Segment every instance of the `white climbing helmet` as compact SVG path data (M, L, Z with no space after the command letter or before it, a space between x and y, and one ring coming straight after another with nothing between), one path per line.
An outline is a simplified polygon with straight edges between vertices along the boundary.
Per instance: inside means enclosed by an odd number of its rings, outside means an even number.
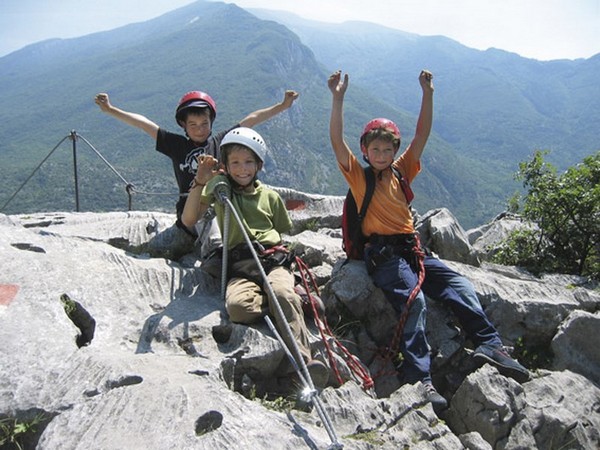
M221 141L220 147L223 160L226 164L227 158L227 151L226 146L229 144L240 144L250 148L260 161L260 162L264 164L267 150L266 144L260 134L250 128L244 127L238 127L228 132Z

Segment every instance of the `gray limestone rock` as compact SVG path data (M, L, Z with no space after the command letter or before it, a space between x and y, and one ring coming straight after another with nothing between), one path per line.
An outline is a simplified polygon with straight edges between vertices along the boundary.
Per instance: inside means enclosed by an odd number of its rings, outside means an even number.
M285 408L261 395L270 391L284 352L263 322L249 327L229 322L221 300L220 281L202 272L191 259L185 263L129 252L123 243L142 244L158 229L172 225L173 215L135 212L130 213L42 213L23 216L0 216L0 251L3 257L0 284L0 416L27 421L40 414L43 418L30 440L31 448L58 449L275 448L330 448L334 439L316 408ZM551 370L534 371L534 378L522 386L486 365L479 369L471 365L468 344L447 309L431 300L428 315L428 336L432 349L434 377L441 391L450 401L450 408L439 417L425 400L421 385L399 385L393 376L376 380L376 389L364 390L336 350L332 356L338 363L343 384L332 382L318 397L331 423L335 439L346 449L454 449L581 448L597 448L600 444L599 355L594 340L600 293L560 275L538 279L517 269L487 264L478 267L448 260L448 264L470 277L486 311L509 346L523 342L551 345L556 355ZM339 233L329 224L287 236L320 273L319 282L330 328L374 376L378 372L376 352L395 324L391 310L380 291L372 285L362 263L343 264ZM290 198L305 202L301 209L313 227L318 213L332 223L339 217L339 199L321 199L290 192ZM313 348L327 360L327 352L314 323L309 323Z

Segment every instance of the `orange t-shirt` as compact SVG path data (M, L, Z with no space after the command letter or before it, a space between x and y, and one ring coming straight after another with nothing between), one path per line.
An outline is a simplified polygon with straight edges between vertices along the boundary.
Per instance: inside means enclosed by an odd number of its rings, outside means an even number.
M362 230L365 237L373 234L384 235L407 234L415 231L411 212L399 181L393 174L392 170L388 168L381 173L375 175L375 189L365 217L362 223ZM364 170L355 156L351 154L349 162L349 170L345 171L343 167L339 166L341 171L348 183L360 211L366 188L366 180ZM410 184L421 169L420 161L412 159L406 152L394 161L393 165Z

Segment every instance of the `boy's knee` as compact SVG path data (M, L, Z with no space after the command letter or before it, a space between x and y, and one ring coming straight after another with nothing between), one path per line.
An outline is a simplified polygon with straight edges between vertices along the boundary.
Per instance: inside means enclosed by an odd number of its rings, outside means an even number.
M426 316L427 308L425 298L421 293L416 296L411 305L408 313L407 324L406 326L414 331L424 331L426 324Z
M301 304L301 299L295 291L293 281L287 279L283 280L279 279L275 281L271 281L271 288L275 297L281 302L279 303L285 302L295 304Z
M466 277L462 276L454 278L451 284L453 288L458 294L464 303L468 305L472 308L478 310L482 310L482 307L473 285Z
M455 277L452 282L457 288L462 290L466 292L474 292L474 287L470 280L466 277L461 275L456 277Z
M425 298L420 292L413 300L409 308L409 315L416 316L425 314L427 310L427 306Z
M255 309L243 304L239 303L231 303L226 305L226 309L229 316L230 321L237 323L248 324L254 322L258 320L262 317L262 311L256 311Z

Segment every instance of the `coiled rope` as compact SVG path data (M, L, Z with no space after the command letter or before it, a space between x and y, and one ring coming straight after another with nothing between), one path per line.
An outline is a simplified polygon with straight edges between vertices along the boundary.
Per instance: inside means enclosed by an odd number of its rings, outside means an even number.
M334 372L337 382L341 385L343 381L333 354L331 343L339 350L350 370L361 380L362 384L363 390L370 391L374 386L374 382L368 371L360 362L335 336L331 330L324 315L319 313L318 303L314 295L319 296L319 290L313 275L306 264L300 257L296 257L296 262L302 280L302 284L312 310L315 323L318 329L329 359L330 365Z

